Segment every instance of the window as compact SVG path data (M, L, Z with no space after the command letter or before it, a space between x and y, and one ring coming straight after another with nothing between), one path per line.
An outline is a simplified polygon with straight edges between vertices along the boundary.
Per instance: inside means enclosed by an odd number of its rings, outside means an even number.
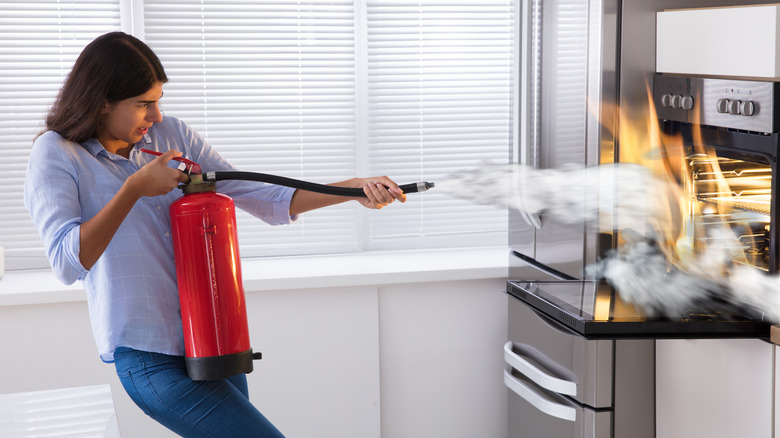
M368 0L366 9L368 98L367 112L369 173L390 175L403 181L438 180L461 169L472 168L483 160L507 161L512 142L513 30L513 2L500 0L446 1L414 1ZM399 246L473 246L506 244L506 216L500 210L477 206L442 195L433 190L420 197L412 195L407 205L371 215L369 223L370 247L393 248Z
M485 160L507 160L511 148L514 63L514 14L511 0L412 1L344 0L295 1L149 0L133 2L123 18L142 17L131 29L159 55L169 76L162 102L163 112L188 122L238 168L325 183L360 176L386 174L400 183L436 180ZM296 225L272 228L243 213L238 214L242 256L505 244L506 216L500 209L470 205L433 190L423 194L410 194L408 203L372 212L349 202L304 214ZM75 15L89 18L52 20L48 36L36 39L31 29L29 46L42 51L21 50L19 61L5 61L15 43L6 26L0 27L0 43L5 47L0 67L0 123L19 127L12 147L7 129L0 132L2 162L13 156L15 168L5 184L13 188L2 195L8 211L13 211L15 229L0 231L0 245L5 246L9 269L13 269L12 259L43 254L20 199L26 152L46 109L80 49L96 35L121 27L118 1L91 2ZM6 10L36 20L47 2L31 4L20 2L18 6L0 5L0 20L9 20ZM27 79L51 70L50 64L65 32L70 40L70 51L58 61L58 72L33 83ZM12 104L32 94L38 95L36 106L26 108L21 116ZM113 12L109 20L102 13L88 14L102 4ZM27 72L13 64L30 63ZM32 85L26 93L14 84ZM66 32L62 22L75 28Z
M120 9L118 0L56 1L18 1L0 1L0 183L4 189L0 193L1 222L0 233L0 246L5 248L6 270L48 266L38 235L23 204L23 181L32 140L42 128L45 114L78 55L86 44L101 34L120 29Z

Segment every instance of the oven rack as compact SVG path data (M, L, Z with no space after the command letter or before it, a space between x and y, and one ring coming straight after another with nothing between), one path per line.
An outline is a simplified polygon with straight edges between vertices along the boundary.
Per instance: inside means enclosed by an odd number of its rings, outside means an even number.
M771 194L758 194L760 195L726 196L698 196L699 201L716 205L722 207L766 215L766 222L768 222L771 209Z

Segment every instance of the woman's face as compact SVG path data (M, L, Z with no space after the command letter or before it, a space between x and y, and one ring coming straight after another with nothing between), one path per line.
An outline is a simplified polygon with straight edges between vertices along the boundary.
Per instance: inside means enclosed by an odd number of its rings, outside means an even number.
M162 96L162 82L158 82L144 94L117 102L113 104L106 103L103 109L103 122L97 137L105 149L113 153L129 152L130 148L144 136L153 124L162 121L162 114L159 108L159 101Z

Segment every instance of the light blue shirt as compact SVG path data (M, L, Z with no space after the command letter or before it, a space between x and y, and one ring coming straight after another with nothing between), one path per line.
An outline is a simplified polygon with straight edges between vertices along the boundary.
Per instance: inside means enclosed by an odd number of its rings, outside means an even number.
M181 151L185 157L200 164L204 171L236 170L196 132L184 123L172 117L164 117L162 122L154 125L130 153L129 159L107 152L95 138L81 144L66 140L51 130L37 138L32 149L25 182L25 204L42 239L54 274L66 285L82 280L86 293L92 328L101 359L111 363L116 347L123 346L141 350L181 356L185 355L168 206L183 195L178 188L163 196L140 198L122 223L103 254L89 271L79 263L80 224L95 216L114 196L127 178L156 156L139 151L144 148L162 152L171 149ZM273 225L290 223L289 207L294 189L248 181L221 181L217 190L231 196L236 206Z

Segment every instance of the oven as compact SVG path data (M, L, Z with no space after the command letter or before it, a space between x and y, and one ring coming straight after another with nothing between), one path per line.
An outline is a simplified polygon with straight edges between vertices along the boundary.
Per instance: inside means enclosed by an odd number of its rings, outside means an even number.
M780 83L766 80L727 79L710 77L655 74L653 82L653 99L665 143L660 146L660 154L665 157L678 155L684 159L667 161L667 169L686 194L686 235L681 236L695 253L700 253L715 245L729 249L730 265L748 265L767 273L776 274L780 268L780 233L777 222L777 166L780 138L777 113Z

